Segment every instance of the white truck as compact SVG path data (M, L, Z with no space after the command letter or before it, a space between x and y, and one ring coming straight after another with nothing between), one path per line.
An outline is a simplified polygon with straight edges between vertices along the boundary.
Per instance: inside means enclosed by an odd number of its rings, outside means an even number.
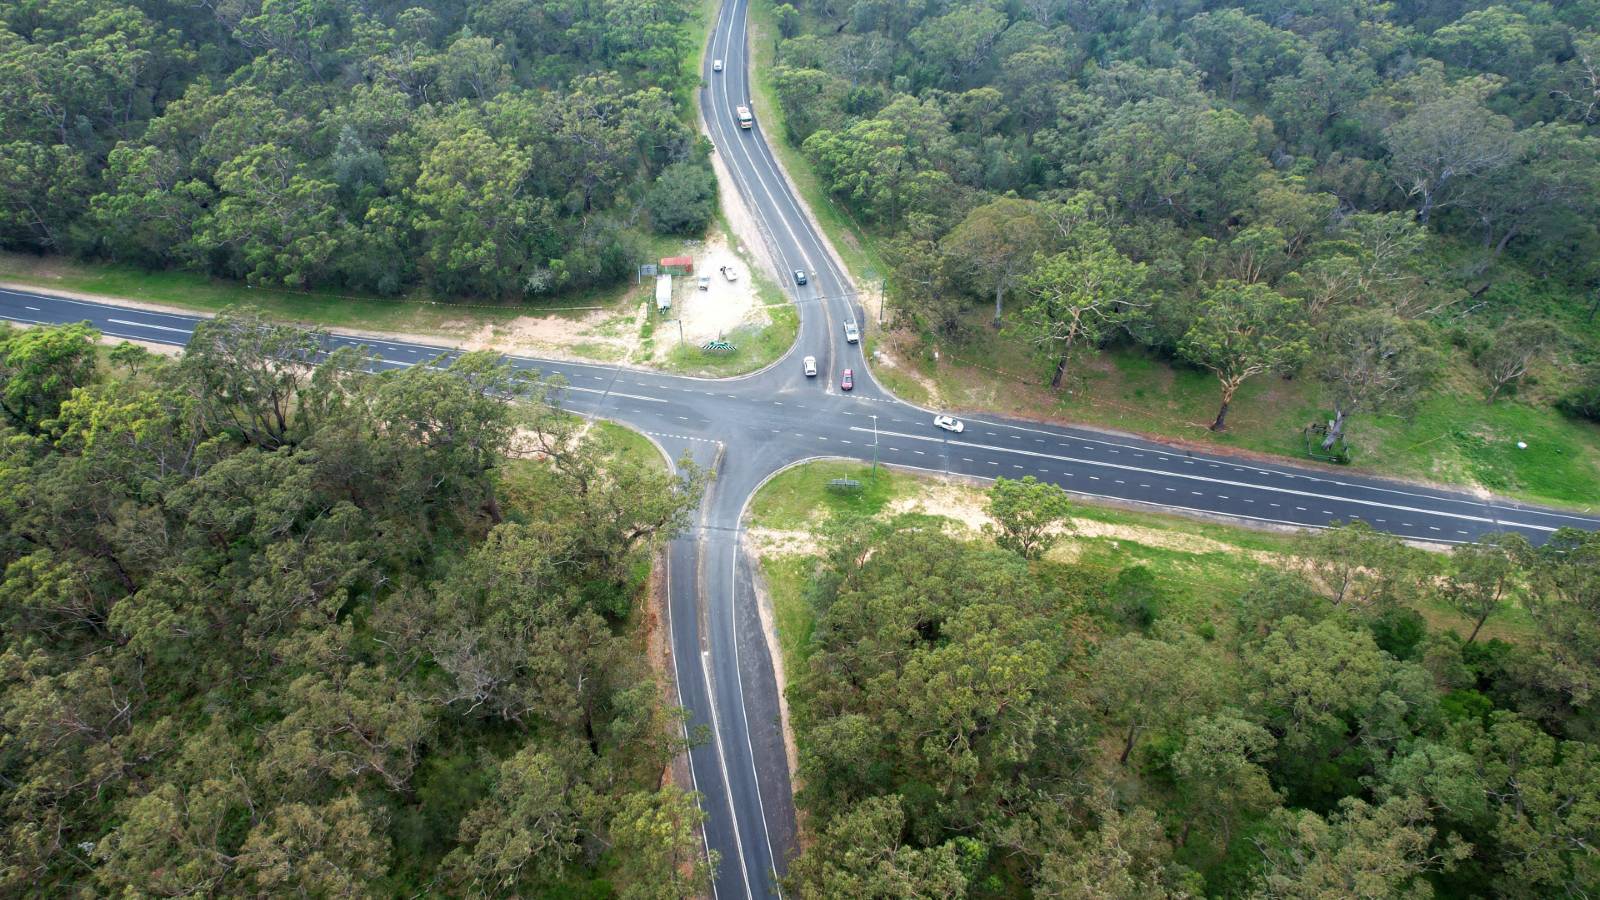
M658 312L664 314L670 311L672 303L672 276L668 274L657 275L655 291L655 299Z
M748 130L753 126L753 117L748 106L741 105L736 107L736 115L738 122L740 128Z

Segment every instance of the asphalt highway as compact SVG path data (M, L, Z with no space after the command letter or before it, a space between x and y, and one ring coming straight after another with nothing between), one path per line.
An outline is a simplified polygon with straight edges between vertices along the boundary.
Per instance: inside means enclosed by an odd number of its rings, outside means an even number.
M1225 517L1250 524L1313 527L1358 520L1410 539L1442 543L1467 542L1486 532L1515 530L1539 543L1560 526L1600 529L1600 514L1549 509L1492 497L1192 451L1131 437L987 416L968 417L960 435L934 428L933 413L898 400L877 385L858 345L843 340L845 320L867 327L851 285L780 169L761 131L761 109L751 130L737 128L734 109L750 103L744 0L724 0L710 38L700 101L706 127L740 197L749 208L801 314L799 336L787 356L768 369L737 379L703 380L610 366L507 356L512 365L563 378L562 405L573 412L620 421L651 436L672 458L690 457L716 474L691 527L668 550L669 625L677 689L693 730L704 728L711 738L689 751L690 773L706 812L705 843L720 859L713 891L718 898L778 896L778 879L795 847L795 818L780 725L777 682L752 587L753 571L741 546L740 524L748 499L763 481L786 466L817 457L844 457L936 473L983 478L1034 476L1077 494L1161 511ZM186 344L201 318L0 288L0 320L28 324L90 323L107 335L177 346ZM442 363L460 353L449 347L334 334L332 346L364 346L378 369ZM818 357L819 377L805 378L799 360L806 354ZM839 373L853 367L857 386L849 394L838 390ZM793 269L805 269L809 283L795 285ZM711 59L723 59L724 71L712 72Z
M738 379L702 380L616 367L508 356L519 367L562 378L561 405L577 413L620 421L648 434L675 459L687 454L717 474L691 529L669 548L669 612L677 687L692 724L708 728L712 739L690 751L693 786L704 796L706 843L719 854L717 897L772 896L795 838L788 772L778 719L778 689L751 587L751 570L738 542L745 502L763 480L788 465L816 457L845 457L937 473L983 478L1036 476L1080 495L1166 511L1226 517L1247 523L1309 527L1359 520L1410 539L1444 543L1469 541L1486 532L1515 530L1538 542L1563 525L1600 530L1600 516L1409 484L1189 451L1131 437L992 417L968 417L962 434L952 434L933 427L932 413L884 395L865 377L851 394L836 390L837 365L815 378L804 377L798 360L803 351L822 357L828 332L802 329L802 339L785 359L767 370ZM107 335L176 346L186 344L200 318L20 291L0 290L0 319L29 325L87 321ZM448 347L334 334L330 346L365 347L378 369L446 363L461 351ZM855 351L840 340L833 359Z

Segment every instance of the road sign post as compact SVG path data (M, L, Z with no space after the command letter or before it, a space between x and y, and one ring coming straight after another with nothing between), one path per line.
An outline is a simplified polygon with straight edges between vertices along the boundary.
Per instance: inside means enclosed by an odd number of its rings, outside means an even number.
M873 445L873 458L871 474L875 482L878 463L878 448L877 415L872 415L874 440Z

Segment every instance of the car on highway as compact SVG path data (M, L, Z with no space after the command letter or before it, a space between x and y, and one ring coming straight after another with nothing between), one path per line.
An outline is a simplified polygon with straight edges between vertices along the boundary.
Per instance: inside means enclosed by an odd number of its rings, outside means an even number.
M841 389L845 391L851 391L853 388L853 369L849 368L844 368L841 379Z
M853 344L858 343L860 337L858 328L856 324L853 320L847 320L843 326L846 342Z
M808 355L803 358L803 370L806 377L815 377L818 373L816 357Z
M714 59L712 68L714 72L722 72L724 67L722 59Z
M941 429L955 433L962 433L964 430L964 422L947 415L939 415L934 418L933 423Z
M793 273L794 278L797 285L806 285L808 282L808 278L804 269L795 269Z

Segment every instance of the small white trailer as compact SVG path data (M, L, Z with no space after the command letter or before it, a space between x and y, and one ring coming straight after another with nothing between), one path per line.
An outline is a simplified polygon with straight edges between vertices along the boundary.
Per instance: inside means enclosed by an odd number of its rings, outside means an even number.
M670 311L672 303L672 276L668 274L657 275L655 291L655 299L658 312L663 313Z

